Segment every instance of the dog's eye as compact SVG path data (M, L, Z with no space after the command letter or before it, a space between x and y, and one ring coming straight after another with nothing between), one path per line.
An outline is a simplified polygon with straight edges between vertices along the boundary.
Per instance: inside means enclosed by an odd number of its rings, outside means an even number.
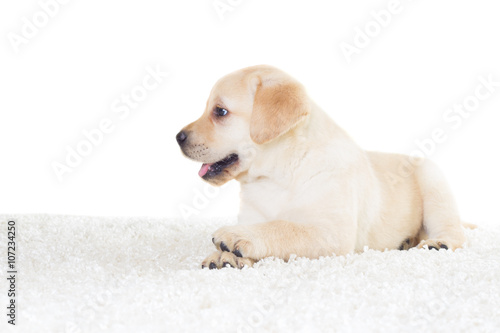
M220 107L216 107L215 112L216 115L220 117L226 116L228 113L229 112L225 109Z

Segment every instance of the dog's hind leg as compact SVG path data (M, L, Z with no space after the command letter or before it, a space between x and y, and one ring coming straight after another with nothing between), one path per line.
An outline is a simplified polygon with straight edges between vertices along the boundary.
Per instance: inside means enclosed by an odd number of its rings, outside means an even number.
M423 204L423 230L428 237L422 240L418 245L419 249L427 245L429 249L435 249L439 250L441 248L453 250L462 247L465 241L465 236L455 201L448 184L444 176L437 166L427 159L420 166L416 168L416 175L422 196Z

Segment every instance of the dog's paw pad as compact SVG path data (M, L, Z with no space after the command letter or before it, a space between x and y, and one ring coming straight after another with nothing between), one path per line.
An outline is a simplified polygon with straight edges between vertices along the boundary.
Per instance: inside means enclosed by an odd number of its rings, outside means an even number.
M222 267L230 267L234 268L234 267L231 263L223 261L222 263Z
M231 252L227 246L224 242L221 242L220 245L220 249L223 251L227 252Z
M434 250L438 251L441 249L448 250L450 247L448 243L442 240L433 240L427 239L429 240L423 240L418 244L418 248L425 248L426 245L427 247L427 249L430 250Z
M231 252L226 252L216 251L206 258L202 263L201 267L203 268L207 267L210 269L219 269L227 267L230 268L237 268L241 269L245 267L245 266L252 267L255 262L256 261L249 258L238 257Z
M406 238L401 244L399 248L399 250L408 250L413 247L417 246L418 242L419 241L415 238Z
M239 257L243 257L239 249L237 248L232 252L235 256Z

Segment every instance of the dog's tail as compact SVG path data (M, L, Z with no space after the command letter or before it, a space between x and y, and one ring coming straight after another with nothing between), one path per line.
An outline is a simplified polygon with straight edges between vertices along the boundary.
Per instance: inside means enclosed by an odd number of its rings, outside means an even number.
M462 226L468 229L476 229L477 227L477 225L465 222L462 221Z

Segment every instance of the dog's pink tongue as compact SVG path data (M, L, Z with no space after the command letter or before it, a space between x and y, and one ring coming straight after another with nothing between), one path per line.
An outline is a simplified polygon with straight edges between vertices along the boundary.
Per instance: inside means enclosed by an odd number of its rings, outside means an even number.
M200 177L202 177L207 173L209 168L212 164L202 164L202 166L198 173Z

